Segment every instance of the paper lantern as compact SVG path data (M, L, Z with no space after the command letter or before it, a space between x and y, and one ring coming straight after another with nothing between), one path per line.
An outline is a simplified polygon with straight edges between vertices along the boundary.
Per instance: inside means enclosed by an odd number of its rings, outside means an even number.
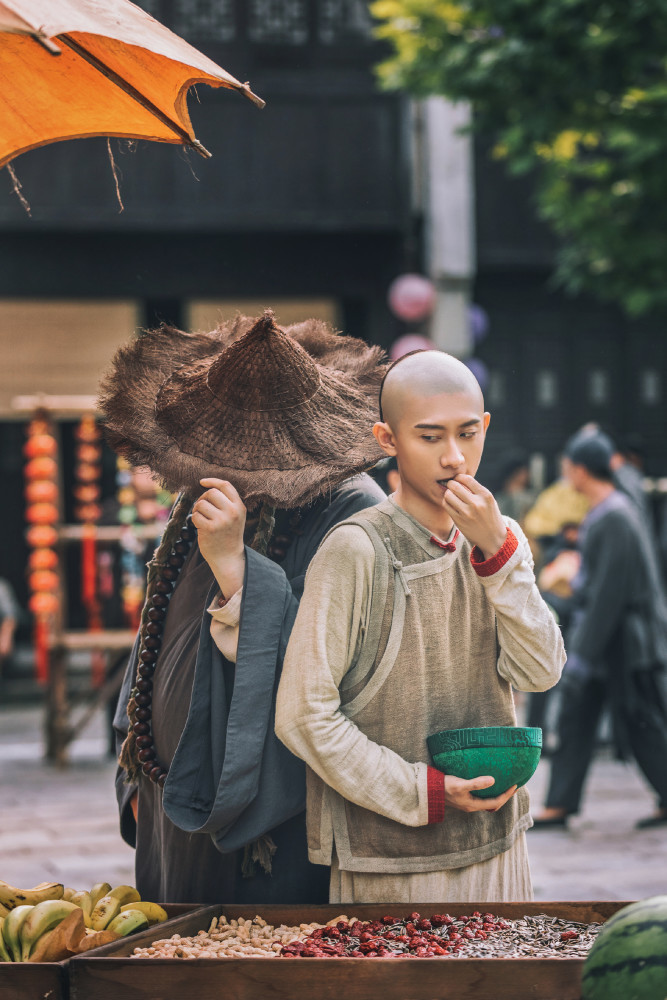
M101 492L100 486L97 484L77 484L73 490L74 497L82 504L93 503L99 499Z
M55 551L49 548L35 548L29 555L28 565L31 570L50 570L55 569L58 564L58 557Z
M28 438L24 445L24 455L28 458L32 458L44 456L52 457L56 454L57 448L57 444L55 438L47 434L39 434Z
M27 507L26 512L26 518L29 523L39 525L44 525L55 524L58 520L59 516L57 507L52 503L36 503Z
M53 503L57 500L58 494L57 486L55 482L48 480L35 480L27 483L24 493L26 499L30 504L41 503Z
M29 461L25 467L24 473L27 480L55 480L57 473L57 463L53 458L45 456L40 456Z
M77 505L74 512L77 520L84 522L95 522L100 519L102 512L101 505L94 503L89 503L85 504Z
M85 463L80 463L76 469L76 478L83 483L95 483L99 479L100 471L100 467L97 465Z
M411 333L400 337L390 346L389 355L392 360L396 360L411 352L419 350L436 350L435 346L431 340L423 335Z
M94 416L90 414L86 414L81 419L74 431L75 438L80 442L88 442L92 443L100 441L101 432L95 420Z
M76 450L77 460L86 463L95 464L101 462L102 450L98 445L87 443L78 443Z
M421 275L413 273L407 273L396 278L390 285L388 299L391 310L398 317L406 321L419 321L424 319L432 313L436 300L436 290L434 284L427 278Z
M28 604L29 609L34 615L39 616L53 615L57 613L60 606L60 602L58 597L55 593L37 592L30 597Z
M26 430L27 436L32 436L46 434L50 434L52 429L48 419L41 417L31 420L29 423Z
M40 591L58 591L60 584L58 574L50 570L45 569L38 570L30 574L28 582L30 589L35 592Z
M56 529L50 525L41 524L32 526L26 533L26 539L29 546L37 548L46 547L50 547L56 544L58 537Z

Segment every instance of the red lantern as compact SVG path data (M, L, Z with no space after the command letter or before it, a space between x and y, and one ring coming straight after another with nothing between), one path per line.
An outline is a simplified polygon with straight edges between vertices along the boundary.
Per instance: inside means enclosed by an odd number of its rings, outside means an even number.
M400 276L394 280L390 286L388 298L390 307L395 315L406 321L419 321L424 319L432 313L436 300L436 289L432 282L427 278L419 274L409 273Z
M54 593L36 592L30 598L28 604L30 611L37 616L44 616L53 615L58 612L60 604L58 596Z
M75 515L78 520L89 523L97 521L100 519L102 512L101 505L94 503L87 503L75 507Z
M74 434L78 441L91 443L99 441L101 436L101 432L93 416L89 414L82 417L81 421L75 429Z
M26 432L28 436L32 436L46 434L51 434L51 426L47 418L36 418L29 422Z
M94 464L100 463L102 454L101 449L98 445L87 443L78 443L76 451L78 461Z
M58 537L56 529L50 525L41 524L30 527L26 533L26 538L28 545L35 548L48 547L54 546L57 541Z
M51 503L37 503L27 507L26 512L26 519L33 524L42 525L55 524L58 520L59 516L57 507Z
M55 503L58 497L58 491L56 483L49 480L36 480L28 483L25 489L24 494L27 501L32 504L39 503Z
M100 469L98 465L82 463L76 467L76 476L79 481L83 483L93 483L98 480L100 473Z
M45 456L40 456L33 459L27 463L24 471L26 479L30 481L35 480L54 480L57 475L57 464L53 458Z
M79 484L74 487L73 492L74 496L79 502L84 504L93 503L99 499L101 491L99 486L96 484Z
M36 548L29 555L28 565L31 570L54 570L58 564L58 558L56 552L49 548Z
M24 455L28 458L32 458L46 456L51 457L55 455L57 450L57 442L53 436L46 434L39 434L28 438L24 446Z
M58 574L50 570L36 570L31 574L28 581L30 589L35 592L40 591L58 591L60 583Z

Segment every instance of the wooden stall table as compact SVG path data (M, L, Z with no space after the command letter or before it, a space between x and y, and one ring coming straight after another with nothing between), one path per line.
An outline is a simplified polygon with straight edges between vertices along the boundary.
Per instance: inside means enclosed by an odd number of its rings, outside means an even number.
M120 690L123 674L121 670L115 671L99 689L78 720L73 725L70 720L71 709L69 704L67 690L67 655L75 651L99 650L107 654L129 654L134 643L136 632L132 630L117 629L93 631L64 631L57 634L51 647L51 668L47 691L46 714L46 758L62 768L67 765L67 748L96 712L106 704Z
M340 915L363 920L380 919L385 913L404 913L415 910L423 914L446 912L454 914L490 910L501 917L513 919L542 913L580 922L603 922L628 903L619 901L557 902L469 902L306 906L292 905L217 905L205 907L170 923L168 933L157 926L70 960L69 967L70 1000L181 1000L186 997L209 1000L344 1000L579 1000L583 958L414 958L277 958L203 958L183 959L130 957L136 947L144 947L173 933L189 937L209 928L212 918L224 914L229 920L240 917L251 919L258 915L274 926L312 922L325 923Z

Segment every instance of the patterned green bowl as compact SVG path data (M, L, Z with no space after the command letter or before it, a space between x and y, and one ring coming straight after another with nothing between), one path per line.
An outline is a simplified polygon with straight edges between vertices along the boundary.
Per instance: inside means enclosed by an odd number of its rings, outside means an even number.
M495 778L494 786L471 793L476 797L487 798L498 796L515 784L520 787L528 781L535 771L540 758L542 743L542 729L534 728L502 726L498 727L481 727L440 731L428 737L427 742L434 766L445 773L466 779L487 775Z

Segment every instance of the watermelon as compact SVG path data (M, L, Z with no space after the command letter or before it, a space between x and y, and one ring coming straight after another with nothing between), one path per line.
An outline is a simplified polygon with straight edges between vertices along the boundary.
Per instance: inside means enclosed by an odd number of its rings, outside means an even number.
M585 960L582 979L582 1000L667 1000L667 895L648 898L623 908L605 923Z

